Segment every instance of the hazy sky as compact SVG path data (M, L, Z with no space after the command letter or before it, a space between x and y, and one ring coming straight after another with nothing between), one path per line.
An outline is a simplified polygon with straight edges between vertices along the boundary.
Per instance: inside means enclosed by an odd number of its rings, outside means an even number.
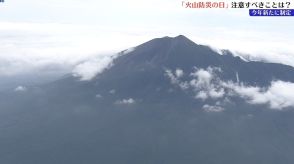
M63 0L46 0L42 1L34 0L6 0L5 3L0 3L0 75L8 75L33 70L54 64L61 66L71 66L81 61L93 58L97 58L97 55L106 56L127 48L137 45L155 37L174 36L181 34L185 35L197 43L210 45L214 47L234 50L244 53L248 53L252 56L266 59L273 62L280 62L292 65L294 66L294 50L293 41L294 17L248 17L248 9L183 9L181 0Z

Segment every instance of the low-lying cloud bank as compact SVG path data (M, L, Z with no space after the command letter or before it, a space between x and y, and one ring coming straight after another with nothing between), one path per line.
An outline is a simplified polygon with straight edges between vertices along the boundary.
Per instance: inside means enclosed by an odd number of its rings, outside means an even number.
M81 81L87 81L93 79L96 75L101 73L106 69L107 69L112 66L113 62L112 64L113 59L119 56L120 55L125 55L135 50L135 49L136 48L132 47L114 55L106 55L102 56L102 55L96 57L90 58L78 64L74 67L72 72L73 76L78 77L79 77Z
M294 107L294 83L287 82L281 81L273 81L269 87L268 88L264 88L249 86L240 85L236 85L232 83L228 83L224 85L246 100L248 103L253 104L269 104L270 108L275 109L281 109L289 107Z
M90 59L83 62L82 62L76 66L75 67L72 72L73 76L79 77L81 81L85 81L93 79L96 75L102 72L106 69L109 68L112 64L113 57L111 56L105 56L103 57L96 58L94 59Z
M210 99L216 100L216 101L230 98L236 96L240 97L250 104L265 104L269 106L269 108L274 109L280 110L291 107L294 107L294 83L282 81L280 80L276 81L272 81L270 86L266 87L251 86L247 86L241 83L229 81L222 81L217 75L223 71L219 68L215 67L209 67L206 69L200 68L195 68L194 72L187 75L191 77L191 80L187 81L183 80L182 77L177 75L177 72L181 72L181 75L185 73L182 70L178 69L174 71L166 70L166 75L171 81L171 83L179 87L184 90L192 90L195 95L195 99L200 99L204 101ZM220 106L211 106L207 105L202 108L207 111L222 111Z
M146 35L135 36L104 27L91 25L73 24L43 23L13 22L6 22L0 21L0 78L5 78L13 76L22 76L28 74L35 74L39 73L44 74L57 74L57 76L69 73L73 70L81 73L81 67L89 68L89 65L95 65L99 67L103 67L105 56L111 56L117 52L151 39L151 37ZM131 52L134 49L127 49L125 53ZM94 63L97 61L103 65L101 66ZM88 59L93 59L93 61L85 62ZM85 63L86 66L81 66L81 63ZM100 62L100 57L102 58L103 62ZM79 64L78 68L74 68Z

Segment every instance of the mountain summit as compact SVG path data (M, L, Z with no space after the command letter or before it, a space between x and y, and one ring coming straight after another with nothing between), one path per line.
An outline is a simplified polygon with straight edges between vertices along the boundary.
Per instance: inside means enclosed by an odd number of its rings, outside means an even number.
M154 39L135 47L133 50L128 53L121 55L113 61L113 66L101 74L97 76L98 81L106 81L107 84L113 83L113 86L122 86L122 82L126 85L138 86L142 87L150 83L157 84L164 81L163 79L166 69L174 70L179 69L187 73L193 72L195 68L201 69L206 69L210 67L216 67L222 70L220 77L224 80L237 81L236 75L238 75L238 80L243 83L250 85L269 86L272 80L280 80L294 82L294 78L293 77L294 71L293 67L277 64L251 61L249 62L243 60L239 57L235 57L229 51L225 55L221 55L211 49L210 47L196 44L184 36L180 35L174 38L166 37ZM161 85L167 85L165 82ZM142 80L144 82L141 86Z
M135 50L120 58L116 61L122 60L126 60L130 62L135 62L140 64L145 63L162 65L169 66L179 66L201 64L201 59L207 59L211 58L214 53L211 49L205 46L198 45L193 42L184 36L180 35L174 38L166 37L154 39L138 46L133 49ZM206 62L213 62L209 64L216 63L212 60Z
M119 163L126 164L148 163L157 164L167 163L172 164L182 163L187 164L201 163L206 164L230 163L247 164L274 164L279 163L290 164L294 162L293 122L294 112L294 68L286 65L243 60L234 56L228 51L223 55L217 53L207 46L197 44L185 37L181 35L173 38L167 37L154 39L135 47L131 50L121 52L118 57L113 60L112 66L88 81L83 81L73 76L68 76L51 83L0 94L0 159L0 163L13 164L17 163L28 164L36 163L49 164L55 163L70 164L93 163L115 164Z

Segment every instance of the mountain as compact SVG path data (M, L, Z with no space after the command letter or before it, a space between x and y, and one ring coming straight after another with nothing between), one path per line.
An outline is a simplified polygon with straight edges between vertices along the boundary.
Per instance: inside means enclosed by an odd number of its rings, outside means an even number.
M228 163L246 164L251 163L278 163L289 164L294 162L294 127L293 98L294 68L286 65L253 61L245 61L226 50L222 56L206 46L196 44L184 36L180 35L176 37L167 37L154 39L135 47L132 51L123 51L114 60L111 66L91 80L87 81L82 81L77 77L69 75L51 83L29 87L24 91L0 92L0 162L8 164L20 163L25 164L40 163L45 164L60 163L64 164L99 163L111 164L118 163L174 164L181 163L187 164L201 163L205 164Z

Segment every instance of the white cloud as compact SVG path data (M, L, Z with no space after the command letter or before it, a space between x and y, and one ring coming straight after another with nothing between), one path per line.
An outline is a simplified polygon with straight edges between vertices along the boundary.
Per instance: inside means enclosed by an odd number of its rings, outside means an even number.
M221 98L223 97L225 93L223 88L222 88L219 86L214 84L213 81L219 81L219 80L216 75L217 73L221 72L221 69L217 67L208 67L206 70L201 68L202 69L197 69L196 67L194 72L190 74L193 78L189 83L191 88L197 93L195 97L200 99L205 100L208 98L216 99Z
M100 94L96 94L95 97L98 98L98 99L104 97Z
M184 74L183 70L180 69L176 69L175 74L177 78L181 78Z
M183 70L179 69L176 69L174 73L170 70L169 69L165 70L166 73L165 74L171 81L171 83L175 85L179 85L181 89L188 89L189 85L189 83L187 82L181 82L180 78L184 75L184 74Z
M166 72L165 70L166 74L170 79L172 84L178 84L178 79L173 73L171 70L166 70Z
M113 58L109 56L105 56L107 57L100 57L97 59L90 59L77 65L73 70L73 75L80 78L83 81L91 80L93 78L98 74L105 70L106 69L111 66L111 65Z
M204 105L202 108L205 110L203 111L210 112L221 112L225 110L223 107L217 106L206 105L208 104Z
M217 99L223 97L225 93L224 94L224 89L217 86L212 83L212 80L217 80L219 79L214 79L216 73L221 72L221 69L216 67L209 67L205 70L206 69L199 69L195 68L195 71L190 74L190 76L194 78L193 79L189 81L182 81L180 78L185 75L184 74L183 70L179 69L176 69L174 74L171 70L166 70L166 74L170 79L172 84L179 86L180 88L185 90L189 89L189 88L194 90L197 94L196 93L195 98L200 98L198 99L207 100L205 99L210 98Z
M195 98L198 99L206 100L206 99L210 97L208 96L207 92L203 91L199 91L196 95Z
M218 74L222 71L218 68L208 67L207 69L195 69L195 71L190 74L191 80L187 81L184 81L178 78L169 70L168 74L172 83L173 84L183 89L188 90L192 90L195 94L195 99L200 99L204 101L208 99L221 100L225 103L229 100L230 97L238 96L242 98L247 102L251 104L268 104L270 108L279 110L284 109L290 107L294 107L294 83L281 81L272 81L270 86L266 87L250 86L246 86L241 83L235 83L231 81L223 81L218 78ZM180 85L187 84L184 88ZM210 109L209 106L206 106L206 110ZM220 101L217 103L220 104Z
M17 92L22 92L27 91L27 88L23 86L19 86L15 88L14 91Z
M135 102L136 101L132 98L128 98L130 99L124 99L116 101L115 104L134 104Z
M239 85L231 83L228 86L238 95L244 98L248 103L255 104L269 104L270 108L275 109L281 109L289 107L294 107L294 83L287 82L281 81L273 81L269 87L267 88L254 87L250 86Z
M116 92L117 91L113 89L108 92L111 94L115 94Z
M40 72L44 73L48 72L45 68L53 66L60 69L55 71L65 72L67 73L71 71L73 67L85 60L108 56L110 56L124 49L138 44L151 38L141 35L135 36L126 32L122 32L112 29L100 26L95 26L76 24L44 23L12 22L0 22L0 48L1 52L0 57L0 76L9 76L35 72ZM131 48L126 51L127 54L135 48ZM88 65L97 62L94 61L86 64ZM128 42L125 41L127 38Z
M220 53L220 49L228 49L232 51L234 55L243 57L246 59L248 58L252 60L272 62L275 63L281 63L289 65L294 66L294 47L290 47L291 40L287 32L274 30L273 28L266 30L254 29L253 25L248 24L244 24L243 27L235 28L226 27L223 25L213 27L209 27L205 29L198 28L199 33L191 36L192 40L200 44L208 45L213 48L216 52ZM248 20L248 22L252 22L259 23L248 18L240 19L241 21ZM207 30L211 32L210 34L207 34ZM272 24L270 25L273 27L276 25ZM285 22L279 22L284 24ZM201 35L200 30L202 33ZM270 22L265 23L266 24Z
M224 88L219 88L218 90L215 88L213 88L209 90L209 96L214 99L222 98L223 97L225 93Z
M212 72L208 70L200 69L198 70L197 70L193 73L191 75L197 78L197 81L193 80L195 81L191 81L191 84L193 84L198 87L205 87L209 85L210 85L211 81L213 77Z

